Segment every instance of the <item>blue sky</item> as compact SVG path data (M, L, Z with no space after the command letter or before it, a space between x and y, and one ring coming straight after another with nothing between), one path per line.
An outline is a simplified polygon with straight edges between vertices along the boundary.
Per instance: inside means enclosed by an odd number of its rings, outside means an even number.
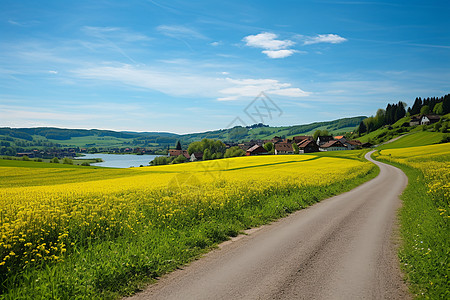
M258 116L264 123L274 126L301 124L361 115L371 115L389 102L405 101L411 106L415 97L442 96L450 92L450 7L449 1L193 1L163 1L159 0L137 1L15 1L1 0L0 5L0 126L19 127L52 126L68 128L91 128L139 131L164 131L184 133L217 129L240 124L255 123L246 112L247 107L264 111L259 102L252 102L262 91L269 99L265 101L277 109Z

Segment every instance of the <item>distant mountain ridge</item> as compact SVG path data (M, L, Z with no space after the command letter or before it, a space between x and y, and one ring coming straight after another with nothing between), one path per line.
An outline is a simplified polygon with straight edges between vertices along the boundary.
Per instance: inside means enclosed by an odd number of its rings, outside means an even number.
M366 116L359 116L358 117L344 118L331 121L317 122L309 124L289 126L273 127L261 124L256 124L249 126L237 126L233 128L186 134L179 134L164 132L143 132L119 131L92 129L69 129L49 127L21 128L14 128L4 127L0 128L0 147L19 147L23 148L36 147L122 147L126 146L131 147L149 147L157 149L166 149L173 146L179 140L185 145L204 138L215 139L219 139L226 142L236 142L260 139L270 139L275 136L291 137L295 135L306 135L311 134L316 130L321 130L325 129L334 134L338 134L353 131Z

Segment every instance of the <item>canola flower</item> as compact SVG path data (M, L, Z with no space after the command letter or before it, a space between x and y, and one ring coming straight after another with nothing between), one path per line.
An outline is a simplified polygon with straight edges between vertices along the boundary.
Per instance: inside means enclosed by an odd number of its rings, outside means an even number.
M225 214L229 212L238 213L241 208L253 205L259 205L259 201L271 195L282 195L291 191L307 191L307 187L322 187L367 174L374 166L368 162L345 158L319 157L313 155L243 157L175 165L147 167L130 170L110 170L101 169L89 171L81 169L44 169L0 167L7 186L0 189L0 273L4 276L9 272L16 272L21 269L47 263L58 263L78 247L84 247L95 242L114 239L121 236L136 235L142 230L163 228L175 229L198 224L213 215Z

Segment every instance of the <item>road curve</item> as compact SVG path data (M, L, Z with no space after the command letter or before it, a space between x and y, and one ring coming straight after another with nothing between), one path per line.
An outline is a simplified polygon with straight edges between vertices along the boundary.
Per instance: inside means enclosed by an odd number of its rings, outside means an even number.
M411 298L402 280L398 265L393 236L396 219L396 213L401 204L398 196L407 185L407 177L397 168L371 160L369 153L365 157L380 167L380 174L374 179L346 193L330 198L278 221L255 230L251 234L239 237L233 241L225 242L220 247L182 269L165 276L146 290L131 297L131 299L299 299L407 299Z

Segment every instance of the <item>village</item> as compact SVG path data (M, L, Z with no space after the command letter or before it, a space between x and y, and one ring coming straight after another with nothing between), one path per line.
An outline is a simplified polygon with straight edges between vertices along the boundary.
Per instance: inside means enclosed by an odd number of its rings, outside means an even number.
M263 155L268 155L272 154L277 155L288 155L308 153L323 151L328 151L351 150L371 147L371 143L362 143L357 140L348 140L343 136L337 136L327 135L325 136L318 136L316 140L311 136L295 136L291 139L287 138L283 138L276 136L269 140L252 140L247 142L237 143L225 143L226 148L237 147L242 150L243 150L246 156ZM169 152L169 156L172 157L184 156L187 160L192 161L202 160L203 156L203 152L194 152L189 154L188 150L170 149Z

